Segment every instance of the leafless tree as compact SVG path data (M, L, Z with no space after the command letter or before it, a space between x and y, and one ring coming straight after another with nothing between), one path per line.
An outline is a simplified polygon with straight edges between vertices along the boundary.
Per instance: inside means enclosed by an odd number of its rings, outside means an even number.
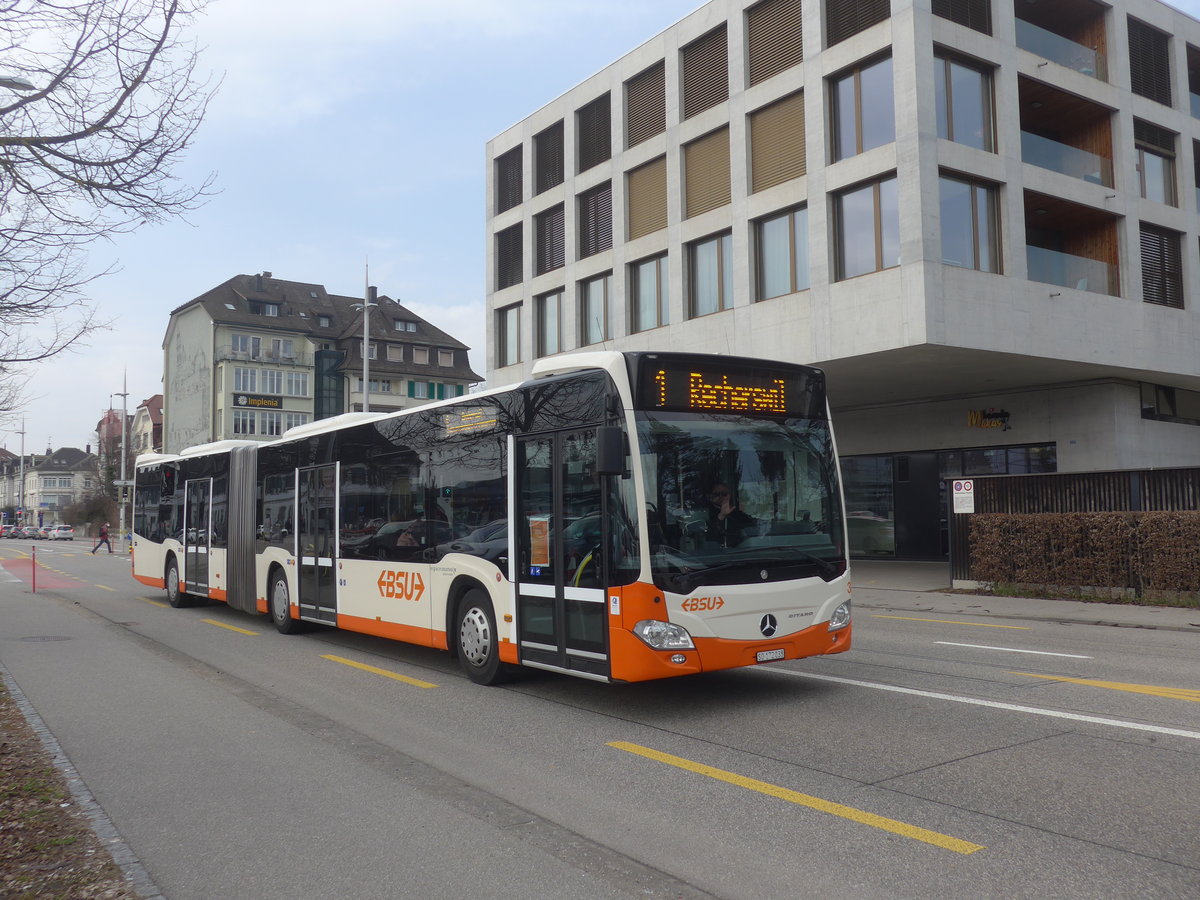
M12 408L21 393L23 365L58 354L103 325L88 297L88 285L109 272L90 269L87 250L97 240L180 215L197 206L209 191L211 176L198 185L184 185L171 174L174 165L189 146L203 118L213 90L197 73L198 50L184 35L208 0L0 0L0 416Z

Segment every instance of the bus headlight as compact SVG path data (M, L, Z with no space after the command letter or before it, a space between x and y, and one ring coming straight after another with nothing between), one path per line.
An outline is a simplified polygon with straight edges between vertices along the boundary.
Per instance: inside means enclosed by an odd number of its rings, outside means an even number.
M687 630L678 625L668 622L657 620L643 620L634 625L633 632L651 648L658 650L694 649L694 644L690 635Z
M844 628L851 623L851 600L846 600L835 609L829 620L828 631L834 631Z

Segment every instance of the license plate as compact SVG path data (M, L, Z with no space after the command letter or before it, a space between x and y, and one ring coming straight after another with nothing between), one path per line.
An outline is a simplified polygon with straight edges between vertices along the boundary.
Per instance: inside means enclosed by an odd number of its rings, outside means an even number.
M766 662L783 659L785 658L785 649L776 649L774 650L761 651L756 654L756 662Z

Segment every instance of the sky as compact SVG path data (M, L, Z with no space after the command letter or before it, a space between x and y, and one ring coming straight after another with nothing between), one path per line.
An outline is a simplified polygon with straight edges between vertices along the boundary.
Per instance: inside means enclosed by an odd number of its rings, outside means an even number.
M182 221L153 226L94 245L89 263L97 271L114 264L118 271L94 284L89 294L112 328L92 335L86 345L31 368L25 405L0 426L0 446L20 453L23 418L25 453L95 444L95 425L111 404L119 410L125 389L130 415L141 401L161 391L162 343L170 311L235 275L269 271L280 279L324 284L332 293L361 297L368 267L371 284L471 347L472 368L485 376L485 142L702 6L701 0L292 0L216 0L192 31L202 49L200 68L222 82L196 139L175 174L196 185L212 172L216 195ZM1174 0L1171 5L1200 19L1200 0Z

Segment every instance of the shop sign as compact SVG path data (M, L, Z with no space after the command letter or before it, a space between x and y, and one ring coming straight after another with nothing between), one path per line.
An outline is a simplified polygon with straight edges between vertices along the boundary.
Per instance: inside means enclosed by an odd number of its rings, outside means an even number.
M1010 430L1009 420L1011 415L1007 410L991 408L983 410L968 410L968 427L988 429L999 429L1003 431Z
M267 409L271 410L283 408L283 402L282 397L273 396L242 394L237 394L234 398L235 406L242 408Z

